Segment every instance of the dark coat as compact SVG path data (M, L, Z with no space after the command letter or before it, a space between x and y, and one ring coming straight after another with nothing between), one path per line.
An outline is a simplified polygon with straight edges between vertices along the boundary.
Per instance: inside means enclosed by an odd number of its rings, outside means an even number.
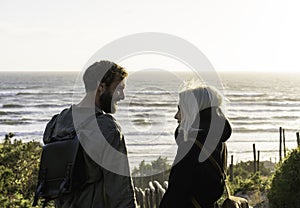
M199 162L200 148L195 144L193 140L187 142L183 141L183 132L179 131L175 135L178 148L174 163L169 176L169 186L160 204L160 208L185 208L194 207L192 204L192 198L195 198L202 208L211 207L222 196L224 189L224 181L220 173L217 171L215 166L207 159L203 162ZM200 112L200 116L198 124L198 130L194 136L198 141L200 141L203 145L208 137L208 133L211 127L212 131L216 128L224 128L219 138L208 138L211 139L216 139L217 145L212 155L222 168L226 168L226 153L227 153L225 141L231 136L231 128L229 123L219 108L209 108ZM212 114L215 117L214 126L211 125ZM192 128L196 128L195 123Z
M56 201L56 208L118 208L135 208L136 206L132 181L130 177L126 176L122 176L112 172L102 167L91 158L88 153L83 150L85 164L85 168L84 170L88 178L84 186L73 193L57 200ZM106 140L117 150L127 154L125 142L120 127L112 116L98 112L97 115L97 122ZM44 142L47 143L52 136L58 137L63 137L73 131L74 127L72 113L72 109L76 106L72 106L72 108L66 109L52 119L47 126L44 135ZM85 113L85 109L83 107L79 112ZM99 152L100 155L104 153ZM101 147L97 148L100 150Z

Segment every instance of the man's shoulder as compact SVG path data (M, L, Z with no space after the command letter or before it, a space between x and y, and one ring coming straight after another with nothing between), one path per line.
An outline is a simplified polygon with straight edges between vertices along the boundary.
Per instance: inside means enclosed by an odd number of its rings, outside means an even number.
M117 123L116 120L112 115L108 114L101 114L97 116L97 117L98 122L104 122L109 124L114 125Z
M120 126L116 120L112 115L108 114L103 114L97 117L98 124L100 128L105 130L108 131L108 130L115 131L121 131L121 127Z
M119 151L123 152L124 153L126 152L126 148L124 147L124 143L122 142L123 138L123 136L120 125L118 124L116 120L112 115L108 114L104 114L98 117L97 118L98 124L101 131L103 135L110 145L112 146Z

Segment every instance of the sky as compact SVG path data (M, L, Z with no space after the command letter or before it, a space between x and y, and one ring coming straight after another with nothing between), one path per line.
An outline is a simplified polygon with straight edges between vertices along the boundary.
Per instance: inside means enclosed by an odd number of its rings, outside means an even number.
M112 0L108 1L58 0L47 1L33 0L0 0L0 71L33 71L37 70L58 71L77 71L82 69L93 54L107 44L122 37L136 33L147 32L167 33L180 37L196 46L209 60L217 71L239 71L290 72L295 73L299 71L300 64L298 60L300 44L300 29L299 25L300 17L300 2L296 0L189 0L182 1L172 0L153 0L149 1L141 0ZM125 62L131 63L129 68L152 67L154 62L156 67L182 68L175 61L165 57L148 57L142 58L133 57Z

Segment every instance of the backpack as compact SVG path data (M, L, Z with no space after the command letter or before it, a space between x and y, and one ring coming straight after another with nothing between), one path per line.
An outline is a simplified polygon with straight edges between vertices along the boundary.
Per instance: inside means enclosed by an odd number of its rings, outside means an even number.
M77 136L76 130L80 128L88 122L93 118L95 118L95 114L89 117L68 135L62 138L50 137L49 143L48 143L43 146L38 176L38 182L34 198L33 206L37 206L39 198L44 198L43 207L45 207L49 201L65 196L84 186L87 180L87 176L85 172L85 166L83 154L83 149ZM45 133L51 135L55 126L58 114L53 116L46 128Z

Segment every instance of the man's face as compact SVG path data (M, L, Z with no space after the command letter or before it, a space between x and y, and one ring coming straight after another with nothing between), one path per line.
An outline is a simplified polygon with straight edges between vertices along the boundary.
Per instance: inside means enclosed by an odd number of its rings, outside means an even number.
M118 76L116 76L114 82L108 87L106 89L102 95L100 97L101 108L104 112L109 113L115 113L117 109L117 102L124 99L125 97L124 93L125 83L125 79L121 80L120 79Z

